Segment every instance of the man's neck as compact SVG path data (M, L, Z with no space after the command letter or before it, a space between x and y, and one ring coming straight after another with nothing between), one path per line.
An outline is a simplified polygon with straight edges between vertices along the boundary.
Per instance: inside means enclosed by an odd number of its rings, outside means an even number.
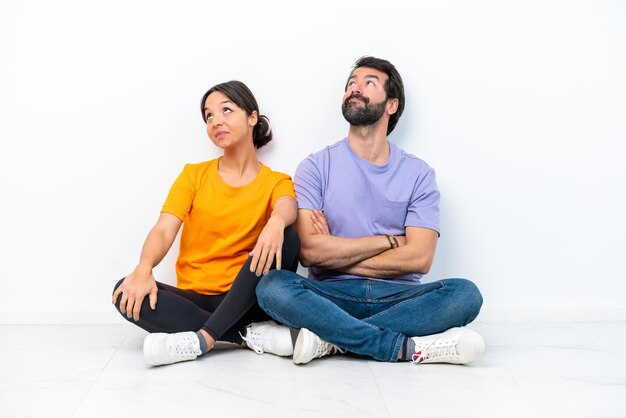
M375 125L362 127L356 126L351 126L348 135L348 143L353 152L365 160L376 165L384 165L388 162L390 155L390 149L385 132Z

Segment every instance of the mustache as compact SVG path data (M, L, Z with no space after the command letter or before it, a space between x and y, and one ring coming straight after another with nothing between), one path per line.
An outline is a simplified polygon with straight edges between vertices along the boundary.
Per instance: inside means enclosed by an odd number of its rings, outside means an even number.
M366 97L358 93L352 93L344 102L344 106L347 106L350 100L353 99L358 99L362 101L367 105L368 104L370 100Z

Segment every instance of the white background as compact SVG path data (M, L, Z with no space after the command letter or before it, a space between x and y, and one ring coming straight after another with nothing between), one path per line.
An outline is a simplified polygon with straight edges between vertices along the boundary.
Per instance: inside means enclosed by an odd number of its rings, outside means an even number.
M404 78L407 98L406 110L390 140L428 162L436 170L442 195L442 231L435 262L427 280L464 276L476 282L484 293L484 317L540 317L625 318L626 180L626 3L617 1L432 1L318 1L309 3L276 1L85 1L3 0L0 6L0 322L114 322L120 320L110 303L111 286L135 267L145 235L156 220L167 191L185 163L208 160L218 155L205 133L199 110L199 98L211 85L231 79L243 80L251 89L274 127L275 139L259 156L271 168L292 174L301 159L348 133L340 111L340 98L352 63L362 55L376 55L394 63ZM173 284L176 246L156 271L157 279Z

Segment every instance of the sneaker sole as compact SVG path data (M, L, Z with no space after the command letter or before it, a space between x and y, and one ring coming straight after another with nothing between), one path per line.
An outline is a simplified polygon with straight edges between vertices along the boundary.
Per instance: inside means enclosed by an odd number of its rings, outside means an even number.
M311 361L313 357L304 356L304 352L312 350L306 350L303 348L310 346L312 341L311 337L311 333L307 328L302 328L299 333L294 347L293 356L292 360L294 364L305 364Z
M481 358L484 354L486 350L486 346L483 338L479 334L472 330L468 329L464 329L463 339L460 342L459 340L458 349L465 361L465 364L471 363Z
M152 342L155 338L159 338L159 336L152 334L148 334L144 340L143 349L144 360L148 365L155 366L166 364L167 363L162 363L158 361L158 356L154 349L154 345Z

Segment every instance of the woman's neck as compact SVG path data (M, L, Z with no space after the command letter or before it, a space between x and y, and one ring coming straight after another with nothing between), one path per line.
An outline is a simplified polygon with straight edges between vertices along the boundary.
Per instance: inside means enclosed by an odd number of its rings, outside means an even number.
M218 168L218 173L227 184L236 187L250 183L256 176L261 168L261 164L257 158L254 147L235 150L225 150L224 155L219 159Z

